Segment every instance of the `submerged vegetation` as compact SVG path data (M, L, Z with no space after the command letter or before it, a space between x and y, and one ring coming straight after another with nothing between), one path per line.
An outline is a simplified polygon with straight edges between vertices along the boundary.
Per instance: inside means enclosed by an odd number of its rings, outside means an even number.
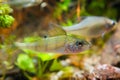
M10 9L10 6L6 4L1 4L0 2L0 27L2 28L6 28L10 27L13 23L14 22L14 18L8 14L11 13L13 11L11 7Z
M16 8L9 3L5 4L0 3L0 76L0 80L44 80L85 80L90 79L88 80L99 79L103 80L112 79L120 79L119 58L119 39L120 41L119 34L120 30L119 28L120 24L114 23L120 18L119 13L118 7L115 7L120 4L120 0L62 0L37 0L41 4L35 5L29 0L24 4L31 4L31 6L27 5L27 7L20 5L21 8ZM82 22L92 27L83 27L80 32L84 31L82 32L79 36L66 30L68 27ZM99 16L97 17L103 16L104 20L95 19L86 20L91 16ZM48 48L57 51L62 51L64 52L68 50L67 54L63 53L49 51ZM97 33L101 35L91 38L91 36L96 35ZM16 45L16 43L23 41L20 45ZM60 50L58 50L59 45L62 45ZM106 21L104 17L108 18ZM18 1L18 5L20 0L15 0ZM70 50L74 53L68 53L71 51ZM50 25L51 22L54 25ZM85 24L81 24L82 27ZM101 64L107 64L105 65L99 65ZM7 0L10 1L15 1L13 0ZM84 36L87 34L88 37ZM90 24L89 22L94 22ZM117 28L112 26L117 26ZM61 26L65 26L64 28ZM117 74L114 76L112 75ZM76 33L79 34L79 32ZM82 34L82 37L80 36ZM44 51L41 50L44 49ZM75 30L76 31L79 29Z

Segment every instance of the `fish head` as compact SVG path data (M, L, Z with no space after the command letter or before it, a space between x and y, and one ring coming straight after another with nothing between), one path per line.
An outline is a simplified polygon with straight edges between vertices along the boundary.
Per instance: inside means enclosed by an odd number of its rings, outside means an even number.
M104 23L100 25L103 25L103 28L101 29L102 35L100 36L104 37L105 34L110 31L115 29L116 27L117 22L114 20L104 17L101 17L104 19Z
M114 29L116 24L118 23L114 20L107 18L103 19L105 20L105 27L106 31L108 31Z
M66 44L65 48L65 52L68 53L78 53L89 49L91 45L90 43L85 40L81 39L74 39L73 41Z

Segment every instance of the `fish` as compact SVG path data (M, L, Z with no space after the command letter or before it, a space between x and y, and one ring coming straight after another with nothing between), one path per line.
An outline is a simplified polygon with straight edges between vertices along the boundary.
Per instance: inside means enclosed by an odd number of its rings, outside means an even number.
M91 40L93 38L97 38L101 36L105 36L103 35L105 34L113 29L114 27L117 23L117 22L113 20L106 17L98 16L89 16L87 17L86 17L80 22L71 26L62 26L65 31L69 34L77 35L82 37L86 39L90 39Z
M88 43L86 40L84 40L70 36L66 35L58 35L60 36L46 37L42 37L37 40L31 42L17 41L13 44L19 48L19 49L23 50L27 49L39 52L46 52L44 53L48 52L57 53L63 54L67 54L78 53L89 49L90 47L89 41Z
M4 4L7 4L14 8L19 9L28 7L37 5L41 3L43 1L41 0L6 0L1 2Z

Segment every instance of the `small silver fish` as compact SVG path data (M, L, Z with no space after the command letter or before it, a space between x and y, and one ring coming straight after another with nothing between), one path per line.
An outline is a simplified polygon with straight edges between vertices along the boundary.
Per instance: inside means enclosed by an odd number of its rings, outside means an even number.
M28 49L41 52L48 52L59 53L63 54L74 53L78 53L85 50L89 49L90 46L88 42L84 40L79 39L74 37L65 35L60 35L62 36L48 37L44 38L40 38L39 40L31 42L15 42L15 45L20 49L25 50L23 49Z
M2 1L3 4L7 4L14 8L18 8L16 9L28 7L40 4L42 1L43 0L9 0L5 1Z
M98 38L96 37L102 36L107 32L111 30L112 30L116 23L115 21L105 17L91 16L89 17L87 17L84 19L79 23L71 26L65 27L62 28L68 33L81 36L81 37L89 39L94 38Z

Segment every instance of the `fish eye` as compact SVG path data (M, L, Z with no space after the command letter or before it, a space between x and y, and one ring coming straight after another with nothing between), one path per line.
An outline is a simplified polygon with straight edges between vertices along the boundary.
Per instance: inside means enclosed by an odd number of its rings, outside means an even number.
M112 21L112 25L115 25L117 23L114 21Z
M44 35L43 38L48 38L48 36L46 35Z
M109 29L113 28L116 23L116 21L111 21L111 23L107 23L105 27L107 28L105 29Z
M76 41L75 45L78 46L83 46L83 41Z

